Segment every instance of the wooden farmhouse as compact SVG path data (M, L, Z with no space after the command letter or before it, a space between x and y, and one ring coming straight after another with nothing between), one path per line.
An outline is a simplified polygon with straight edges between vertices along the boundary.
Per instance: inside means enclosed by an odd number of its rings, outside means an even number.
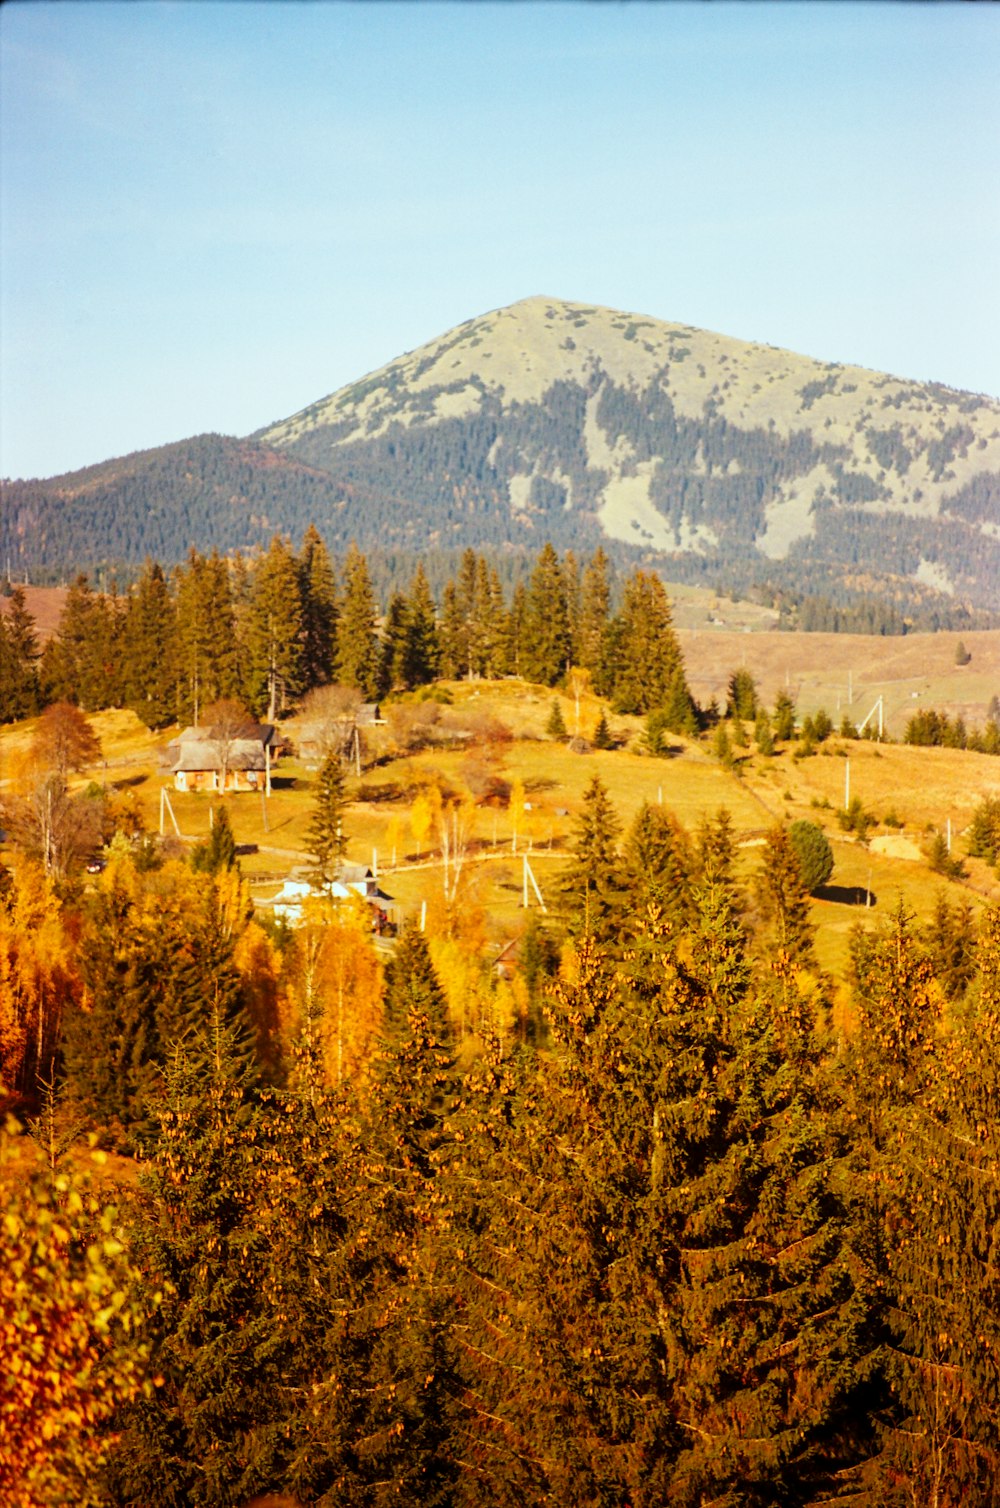
M283 741L273 725L260 724L247 731L246 737L222 738L203 727L188 727L166 747L176 790L184 792L209 791L216 793L269 790L270 772L283 747Z

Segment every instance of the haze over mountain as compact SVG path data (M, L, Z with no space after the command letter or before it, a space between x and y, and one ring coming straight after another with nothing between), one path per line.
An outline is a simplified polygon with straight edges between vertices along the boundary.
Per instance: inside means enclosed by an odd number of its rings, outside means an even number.
M745 582L749 575L808 588L874 589L888 577L987 608L1000 605L1000 401L810 358L674 323L538 296L468 321L357 382L240 442L205 436L45 482L7 484L0 547L16 571L178 556L191 544L225 549L262 543L276 529L296 535L313 520L334 549L355 538L363 549L417 550L554 544L586 551L602 540L657 561L666 576Z

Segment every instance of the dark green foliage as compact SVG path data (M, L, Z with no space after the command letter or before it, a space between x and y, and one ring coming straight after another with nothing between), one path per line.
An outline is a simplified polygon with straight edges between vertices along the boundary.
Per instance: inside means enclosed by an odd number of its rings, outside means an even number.
M344 593L336 634L336 680L341 684L357 688L368 701L374 699L377 690L378 660L375 605L365 557L352 544L344 564Z
M656 708L668 708L675 719L677 732L685 724L692 705L683 677L683 663L673 624L669 600L658 576L637 570L626 584L622 608L612 627L607 673L611 677L615 709L623 713L644 714Z
M812 835L800 832L794 837L779 826L767 834L758 881L758 897L762 915L768 925L767 942L795 963L811 961L813 941L813 929L809 919L808 892L800 845L810 858L819 857L818 850L814 850ZM806 822L803 827L813 827Z
M792 823L788 831L788 837L798 861L805 890L811 894L828 881L833 871L833 854L829 841L822 829L814 823L801 819Z
M992 864L1000 863L1000 797L986 796L976 808L968 829L968 848L970 856L986 858Z
M594 749L605 750L614 748L614 741L609 728L605 712L602 708L595 728L592 741Z
M546 724L545 732L550 738L561 741L567 737L567 731L559 700L557 698L552 701L550 714Z
M310 523L304 534L299 561L299 590L302 630L301 671L303 690L328 683L332 679L334 666L334 650L338 609L335 574L326 546L314 524Z
M207 839L195 846L191 854L191 869L215 875L223 870L231 869L236 863L236 846L227 807L220 806L212 810L210 832Z
M870 828L876 824L876 819L873 814L866 810L860 797L853 795L846 809L837 812L837 823L844 832L853 832L862 843L866 842Z
M285 710L289 702L303 689L302 652L303 609L301 591L301 569L286 542L276 536L272 541L268 552L257 561L253 571L249 603L245 621L245 634L248 657L246 681L253 710L273 723ZM311 608L314 632L316 614Z
M161 565L148 560L137 585L129 597L123 629L124 687L126 705L151 729L162 728L175 719L178 712L179 673L179 651L175 608Z
M752 675L744 668L733 673L729 679L727 694L726 711L727 717L733 717L752 722L757 718L758 702L756 687Z
M944 834L935 831L927 848L928 865L933 872L951 879L963 878L966 872L961 859L952 856L947 839Z
M621 903L622 877L618 849L620 822L601 780L595 775L588 784L576 825L577 829L572 860L562 878L561 891L572 929L600 941L607 941L614 932L616 913Z
M343 816L346 799L344 772L340 757L335 751L325 757L318 774L314 809L307 836L311 853L315 861L312 873L314 883L328 891L338 875L346 849L346 837L343 825Z
M37 665L39 654L34 621L26 608L23 588L15 587L11 590L5 611L0 611L0 722L16 721L33 715L39 710L40 694Z
M558 558L551 544L546 544L539 556L528 587L520 664L520 672L526 679L549 686L554 685L565 673L571 652L565 586Z
M776 698L772 721L774 736L779 741L786 742L793 738L795 733L795 707L789 695L785 692L780 692Z

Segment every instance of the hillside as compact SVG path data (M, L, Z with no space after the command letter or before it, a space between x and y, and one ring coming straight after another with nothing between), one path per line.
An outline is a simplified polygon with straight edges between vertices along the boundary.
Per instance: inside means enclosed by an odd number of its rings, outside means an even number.
M669 579L825 593L841 600L876 591L902 604L939 599L994 609L1000 597L1000 401L831 363L673 323L553 299L531 298L470 321L243 442L209 435L49 481L6 484L0 550L16 570L69 569L81 563L179 558L190 543L223 549L256 544L278 529L297 535L313 520L335 550L355 537L363 549L537 548L547 537L560 548L590 549L598 542L657 563Z

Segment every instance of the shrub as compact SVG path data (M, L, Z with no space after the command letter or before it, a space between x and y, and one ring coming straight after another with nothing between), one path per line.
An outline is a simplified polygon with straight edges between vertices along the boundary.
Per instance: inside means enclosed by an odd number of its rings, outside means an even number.
M803 819L790 824L789 839L797 857L806 889L811 893L826 883L833 871L833 853L825 832L816 824Z

